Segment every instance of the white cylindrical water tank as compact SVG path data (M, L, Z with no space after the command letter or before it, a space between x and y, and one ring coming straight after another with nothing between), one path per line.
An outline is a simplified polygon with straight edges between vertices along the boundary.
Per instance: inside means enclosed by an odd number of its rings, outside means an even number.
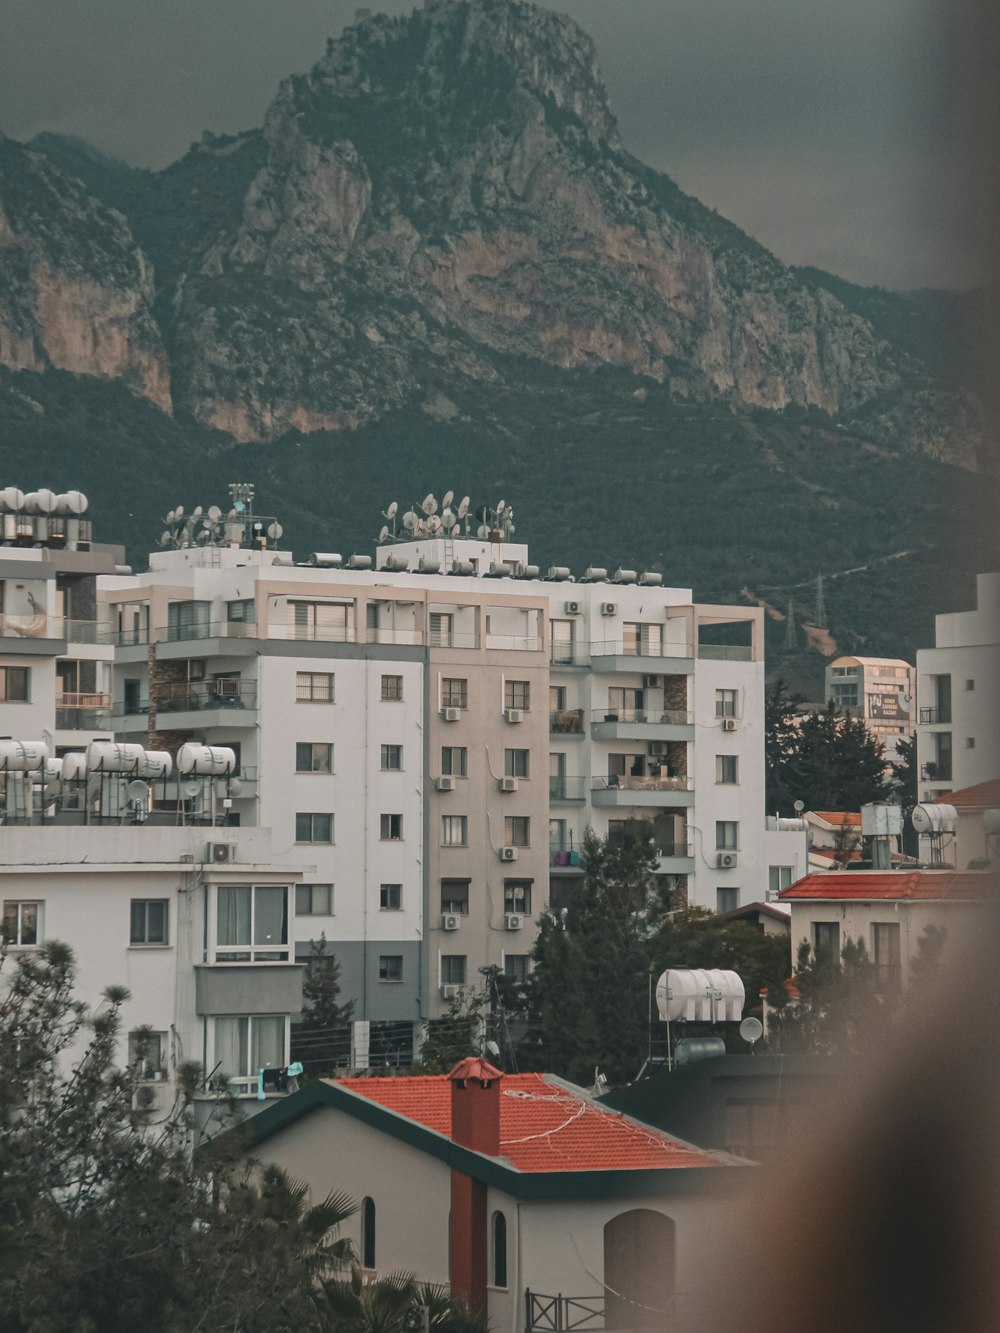
M675 1022L679 1020L709 1022L740 1021L745 998L745 988L738 974L730 970L683 968L677 967L664 972L660 977L655 989L657 1005L661 1020Z
M163 751L153 751L145 750L144 758L137 772L138 777L149 780L156 780L168 778L172 773L173 763L170 753Z
M87 750L87 767L89 772L118 773L136 773L144 760L145 752L141 745L133 743L119 743L107 741L92 741Z
M808 827L807 821L802 818L778 817L776 823L776 827L778 831L788 831L805 832Z
M194 775L223 777L231 775L237 769L235 752L227 747L218 747L189 742L181 746L178 752L176 761L178 773L182 776Z
M954 806L940 802L929 802L916 805L911 813L911 822L914 829L921 834L951 833L957 830L957 811Z
M31 772L41 769L48 757L48 747L44 741L22 741L6 739L0 741L0 772Z
M87 778L87 756L85 751L69 752L63 756L62 777L64 782L77 781Z

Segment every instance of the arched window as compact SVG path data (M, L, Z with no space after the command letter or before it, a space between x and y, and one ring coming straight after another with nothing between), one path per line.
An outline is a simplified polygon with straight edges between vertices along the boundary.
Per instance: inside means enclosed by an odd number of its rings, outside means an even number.
M376 1268L376 1213L374 1200L369 1197L365 1197L362 1202L361 1215L361 1245L362 1267L372 1269Z
M506 1288L508 1284L507 1261L507 1231L505 1214L497 1210L493 1215L492 1238L492 1256L493 1262L492 1285L499 1288Z

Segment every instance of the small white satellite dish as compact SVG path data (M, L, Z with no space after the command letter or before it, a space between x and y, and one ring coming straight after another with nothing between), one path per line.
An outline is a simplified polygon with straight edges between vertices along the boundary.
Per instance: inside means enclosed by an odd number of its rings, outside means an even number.
M454 493L451 489L445 492L442 501L442 507L446 509L450 506L454 498Z
M421 503L421 508L426 515L435 515L438 509L438 502L432 493L428 493Z
M463 518L468 514L470 503L470 496L465 496L461 501L458 508L458 515L459 519Z
M386 541L389 535L389 531L388 526L383 526L380 531L378 539L379 544Z
M191 517L194 518L200 518L203 512L203 508L200 504L193 509Z
M172 537L169 531L163 531L159 540L159 545L162 547L166 547L172 541Z
M216 505L211 505L207 511L207 516L213 523L217 523L222 518L222 510Z
M199 545L203 546L208 544L211 535L209 531L202 529L197 534L194 541Z
M398 511L398 502L394 501L389 504L386 513L387 519L392 520Z
M436 515L432 515L426 521L425 527L428 533L435 535L442 530L442 521L440 517Z
M279 540L283 534L283 529L281 524L276 521L268 525L267 530L267 534L270 540L275 541Z
M184 505L178 505L174 511L175 521L177 521L184 517Z
M411 532L415 530L417 523L417 515L412 511L408 511L403 514L402 521L402 525L404 529Z
M239 778L233 777L228 781L228 796L235 797L239 796L242 790L242 784Z
M413 531L415 536L422 536L427 534L427 522L422 519L417 519L415 523Z
M183 796L188 799L192 799L198 796L201 791L201 784L195 781L191 781L184 784L181 789Z
M453 511L449 507L442 512L441 521L443 528L449 531L455 527L458 521Z
M755 1017L747 1017L741 1023L739 1029L739 1033L742 1039L752 1045L762 1037L763 1033L763 1026L759 1019Z
M481 524L477 529L477 537L481 540L487 540L489 536L489 527L485 524Z
M502 498L498 503L496 510L498 516L502 515L506 507L505 501Z
M126 790L126 794L127 800L131 803L145 803L148 799L149 788L147 783L140 779L136 779L127 783Z
M981 818L982 825L986 833L991 836L994 836L1000 832L1000 809L991 808L984 811Z
M805 807L805 803L800 799L793 802L793 807L797 814L802 812Z

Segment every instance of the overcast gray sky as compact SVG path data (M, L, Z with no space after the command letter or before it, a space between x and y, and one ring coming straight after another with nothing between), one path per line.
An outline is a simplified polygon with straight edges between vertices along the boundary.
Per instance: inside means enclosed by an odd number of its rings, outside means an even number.
M627 147L755 236L789 263L815 264L860 282L896 287L969 285L980 277L965 247L956 243L953 193L943 186L945 105L935 0L563 0L550 6L572 15L594 38ZM45 128L73 133L132 163L161 167L181 154L204 128L226 133L258 124L282 76L306 69L322 55L325 40L353 18L356 0L0 0L0 130L22 140ZM413 0L368 1L390 13L410 11Z

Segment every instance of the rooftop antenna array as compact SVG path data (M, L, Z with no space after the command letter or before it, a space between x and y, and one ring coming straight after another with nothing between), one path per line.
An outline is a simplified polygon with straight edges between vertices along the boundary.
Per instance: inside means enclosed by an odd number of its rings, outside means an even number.
M188 513L181 504L167 513L159 543L162 548L181 549L210 546L214 547L275 548L283 534L283 527L275 518L255 515L253 511L255 488L252 483L229 483L230 507L226 513L218 505L196 506Z
M401 514L398 502L393 500L381 516L386 520L377 537L377 545L398 542L409 542L419 538L468 536L470 524L470 499L465 495L457 505L454 504L455 492L447 490L439 503L433 493L429 493L418 503L413 504Z

